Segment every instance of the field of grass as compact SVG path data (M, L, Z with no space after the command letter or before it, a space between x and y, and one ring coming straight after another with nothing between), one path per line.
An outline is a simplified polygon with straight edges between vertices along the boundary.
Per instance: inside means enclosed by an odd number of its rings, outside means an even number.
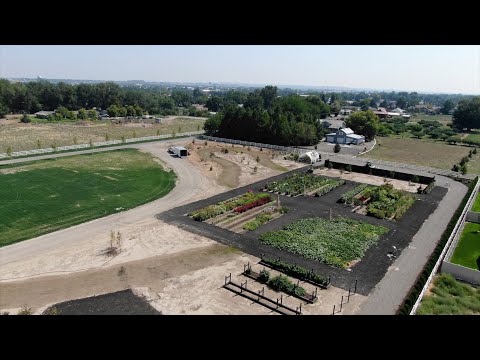
M311 218L298 220L284 227L283 230L268 232L264 234L260 237L260 241L274 247L294 253L309 259L316 260L336 267L343 268L348 267L349 263L362 258L369 247L377 242L382 234L388 233L388 228L381 226L377 226L362 222L340 217L332 220L328 220L320 218Z
M176 175L172 172L165 172L152 156L133 149L126 149L108 152L74 156L48 160L41 160L24 164L0 166L0 246L3 246L65 228L137 206L152 201L165 195L175 187Z
M7 148L11 147L12 151L29 150L36 149L39 141L41 148L51 147L54 142L58 146L74 145L76 138L77 144L87 143L91 140L95 142L105 141L107 136L111 140L121 140L122 136L129 138L167 134L202 130L205 119L201 118L185 118L179 117L174 119L170 119L161 124L130 124L122 125L105 122L91 123L88 125L77 125L74 123L36 123L24 124L20 123L4 125L0 126L0 152L6 152Z
M465 140L471 140L478 141L480 144L480 133L471 133L467 135L464 139Z
M457 145L450 145L444 142L438 142L406 138L390 137L377 138L377 144L373 150L363 156L369 158L399 162L450 170L455 163L459 163L462 157L467 156L471 148ZM468 168L468 173L480 174L480 152L471 158L467 164Z
M480 256L480 224L466 222L465 226L458 244L452 257L451 262L456 264L477 270L480 270L479 262L477 264L477 260Z
M472 207L472 211L479 212L480 212L480 191L479 194L478 194L474 203Z
M449 274L443 273L435 277L434 286L431 290L431 294L424 297L421 302L416 314L421 315L476 315L480 314L480 288L476 288L472 286L458 281Z
M418 122L422 120L438 121L444 125L448 125L447 124L452 122L452 116L450 115L430 115L420 114L416 115L417 114L410 116L409 122Z

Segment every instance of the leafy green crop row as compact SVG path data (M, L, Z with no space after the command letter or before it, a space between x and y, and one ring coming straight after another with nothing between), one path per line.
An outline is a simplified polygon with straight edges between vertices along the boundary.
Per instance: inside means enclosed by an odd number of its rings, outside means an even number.
M318 190L317 191L315 194L316 197L319 197L328 193L338 187L346 183L345 180L332 180L332 182L328 183Z
M381 226L377 226L362 222L340 217L332 220L328 220L320 218L311 218L298 220L286 226L282 230L264 233L260 238L260 241L271 246L297 254L309 259L320 261L333 266L341 268L347 267L348 263L354 260L362 258L368 248L377 242L382 234L388 232L388 228Z
M403 191L394 189L391 184L386 184L379 187L376 187L370 190L368 196L364 197L371 197L371 201L367 207L367 214L379 218L391 218L398 219L415 203L415 197Z
M270 183L266 184L265 188L267 191L271 191L285 194L294 196L299 195L305 192L309 192L318 189L324 185L335 183L338 180L324 178L310 174L299 173L295 173L282 180L278 181L274 181Z
M278 275L267 282L268 286L277 291L282 291L288 294L294 294L301 297L306 295L306 291L303 287L297 286L290 281L288 277L282 275Z
M352 198L361 192L369 186L368 184L361 184L359 185L353 189L347 192L342 195L339 201L343 203L350 203L352 200Z
M268 214L261 214L257 216L252 220L246 223L243 227L243 229L250 231L256 230L259 227L269 221L272 220L272 215Z

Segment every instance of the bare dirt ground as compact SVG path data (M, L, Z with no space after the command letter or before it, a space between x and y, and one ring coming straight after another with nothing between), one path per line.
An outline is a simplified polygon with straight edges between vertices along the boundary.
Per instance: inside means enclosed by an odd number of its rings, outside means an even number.
M214 180L220 185L232 188L242 186L279 174L284 171L289 171L306 165L283 159L279 153L268 150L262 150L255 148L245 148L241 146L235 146L233 147L229 144L210 142L205 146L204 142L197 141L195 144L182 144L185 146L191 145L191 153L189 160L192 164L201 170L203 175ZM228 149L228 153L221 152L224 148ZM213 151L214 157L209 156Z
M343 174L337 169L318 169L313 171L315 174L333 177L337 177L342 179L379 186L388 183L392 184L395 189L403 190L409 192L416 193L419 186L425 189L426 185L412 182L413 183L409 183L408 181L392 179L387 178L387 182L386 183L383 177L365 174L357 173L352 173L344 171Z
M241 275L245 263L257 264L259 259L222 245L213 242L203 246L177 252L173 254L156 256L146 259L118 264L95 270L84 271L66 275L46 276L20 281L0 283L2 294L0 298L0 309L16 315L22 306L31 308L35 314L41 314L46 308L59 302L103 294L133 288L135 293L146 298L152 306L163 314L277 314L262 306L222 288L225 276L232 272L232 280L238 283L247 280L249 289L259 291L264 285L248 279ZM302 304L302 314L332 314L334 303L339 314L341 295L345 299L341 315L356 312L366 297L357 294L350 297L350 302L345 304L348 291L332 287L327 290L318 290L319 300L314 304ZM300 300L283 294L283 303L295 308L300 305ZM275 300L281 294L266 288L265 295ZM313 285L300 283L309 293L313 290ZM260 265L253 265L254 270L260 270Z

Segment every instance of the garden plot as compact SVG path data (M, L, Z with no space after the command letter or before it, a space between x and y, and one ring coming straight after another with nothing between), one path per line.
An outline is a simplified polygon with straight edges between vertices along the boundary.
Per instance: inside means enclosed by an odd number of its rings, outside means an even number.
M252 190L248 192L215 204L191 212L187 215L197 221L204 221L210 224L238 233L243 233L247 231L252 231L271 220L278 218L288 210L284 207L280 207L278 201L276 205L273 198L268 194L263 193L255 194Z
M381 235L388 232L388 228L381 226L372 225L367 223L340 217L330 220L319 218L309 218L298 220L284 227L283 230L268 232L260 236L260 241L268 245L299 255L308 259L316 260L335 267L342 268L348 268L354 265L357 261L361 259L370 246L378 242Z
M342 171L338 169L333 169L323 168L314 170L313 174L319 175L343 179L345 180L368 184L379 186L388 183L392 185L395 189L416 193L418 188L424 189L427 185L418 183L395 179L385 179L384 177L372 175L353 172Z
M376 217L382 219L396 220L400 219L403 215L415 202L415 197L400 190L395 190L391 184L385 184L379 187L362 184L342 195L339 202L354 206L353 212Z
M293 197L301 195L306 195L321 196L331 191L341 185L345 184L345 180L341 180L321 177L310 174L299 173L295 173L279 181L275 181L266 184L263 190Z

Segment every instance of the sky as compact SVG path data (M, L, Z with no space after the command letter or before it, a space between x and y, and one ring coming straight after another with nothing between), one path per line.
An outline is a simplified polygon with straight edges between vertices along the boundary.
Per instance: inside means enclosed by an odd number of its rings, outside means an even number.
M368 46L362 45L349 46L313 45L233 45L229 46L193 45L131 45L127 46L99 45L36 45L8 46L0 45L0 78L34 78L94 80L136 80L174 82L200 82L285 85L326 86L337 86L369 89L447 93L480 94L480 46L451 45L443 46L417 45L413 46L385 45Z

